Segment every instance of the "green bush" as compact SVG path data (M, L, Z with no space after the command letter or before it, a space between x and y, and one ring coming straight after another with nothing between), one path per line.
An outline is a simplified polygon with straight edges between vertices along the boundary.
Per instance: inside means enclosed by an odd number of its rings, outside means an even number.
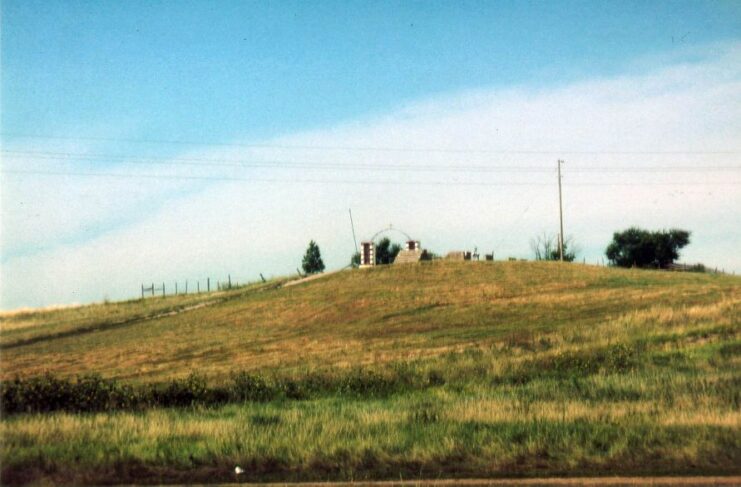
M57 378L50 374L24 379L17 378L0 384L1 409L4 414L27 412L48 412L62 410L73 412L92 412L119 409L133 409L147 402L132 386L120 384L113 380L105 379L98 375L79 376L74 380Z
M398 392L442 385L445 381L440 371L432 371L425 376L418 373L410 365L402 363L393 365L381 371L359 368L337 371L309 372L299 378L267 378L259 374L243 372L233 374L230 383L223 385L209 385L204 377L196 373L183 378L161 383L134 386L96 375L79 376L73 379L58 378L50 374L0 383L0 411L4 414L62 411L75 412L92 412L118 410L140 410L156 407L178 407L215 406L231 402L266 402L279 399L302 400L334 394L358 398L387 396Z
M340 377L336 389L338 394L361 397L376 396L385 396L396 390L398 382L392 378L385 376L373 371L367 371L359 368L355 368L345 375Z
M237 401L250 401L263 402L275 399L278 395L278 388L260 375L246 373L245 371L232 375L233 386L231 390L233 399Z
M205 378L195 373L184 379L173 379L163 387L155 385L148 390L143 390L145 397L149 391L153 405L165 407L182 407L191 406L208 403L211 395L206 383Z

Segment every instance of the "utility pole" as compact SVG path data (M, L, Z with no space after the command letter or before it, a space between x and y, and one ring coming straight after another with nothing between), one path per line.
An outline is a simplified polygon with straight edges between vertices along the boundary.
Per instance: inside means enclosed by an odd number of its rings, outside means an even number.
M356 238L354 227L354 223L353 222L351 209L349 209L349 213L351 225L352 232L355 246L356 253L360 252L359 251Z
M561 178L562 180L561 171L561 164L563 164L563 161L559 159L558 162L558 179L559 201L560 232L559 237L559 253L560 261L564 261L564 255L563 244L564 240L563 225L563 218L562 199Z

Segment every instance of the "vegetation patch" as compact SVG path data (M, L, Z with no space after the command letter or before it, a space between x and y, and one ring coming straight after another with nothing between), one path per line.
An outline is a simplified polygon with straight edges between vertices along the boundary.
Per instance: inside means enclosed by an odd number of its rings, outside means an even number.
M541 359L537 358L509 368L501 375L494 378L495 383L523 384L531 381L536 378L554 377L564 379L585 376L600 373L623 373L633 370L639 366L640 351L638 345L618 344L606 347L583 351L564 352Z
M105 379L98 375L85 375L74 378L60 378L50 374L27 378L18 378L0 383L0 411L4 414L63 411L78 413L123 410L140 410L159 407L184 407L203 406L212 407L227 403L254 402L266 402L276 400L299 400L332 395L360 399L386 397L395 393L440 385L444 380L435 370L425 377L403 363L380 371L358 367L348 370L330 370L323 372L312 372L298 378L269 377L254 373L242 372L233 374L229 383L222 385L208 385L206 379L201 375L194 373L183 379L174 379L168 382L136 385L122 383L114 379Z
M409 414L409 420L411 423L428 424L435 423L440 420L442 412L440 406L430 401L424 401L413 408Z
M506 262L433 262L426 265L392 266L339 273L282 290L273 283L228 291L218 303L214 297L181 296L17 315L1 321L0 344L34 340L3 349L0 389L0 482L4 485L30 484L83 485L150 483L341 481L520 476L741 474L741 377L739 371L741 280L730 276L613 269L573 264ZM209 301L209 307L88 333L90 326L186 305Z

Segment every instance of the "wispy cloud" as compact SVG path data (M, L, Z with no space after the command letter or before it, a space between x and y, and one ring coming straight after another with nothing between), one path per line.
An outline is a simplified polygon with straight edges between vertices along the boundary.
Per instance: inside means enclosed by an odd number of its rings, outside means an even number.
M693 61L674 62L645 72L551 88L513 88L449 94L412 103L382 117L355 121L262 142L268 146L224 146L185 151L168 164L124 164L118 159L102 167L79 161L55 162L54 171L240 178L234 181L4 175L2 185L2 306L6 308L134 296L141 282L231 275L241 280L294 271L310 237L318 241L329 267L345 266L354 248L346 209L352 206L360 239L393 222L437 252L477 245L482 252L494 250L498 257L529 255L528 239L539 232L557 232L555 159L565 159L564 194L567 233L575 236L589 262L596 262L614 231L633 224L654 228L677 226L693 230L693 242L684 253L685 259L741 271L739 216L741 200L738 169L721 171L716 168L738 165L741 135L741 45L728 44L693 54ZM294 163L291 168L193 165L206 159ZM15 158L2 160L4 168L50 170L47 160ZM476 170L480 165L512 168L553 167L553 172ZM645 172L635 170L651 166L708 168L704 171L670 169ZM14 147L20 151L40 150L36 147ZM403 165L405 170L389 170L392 165ZM357 168L374 164L375 170Z

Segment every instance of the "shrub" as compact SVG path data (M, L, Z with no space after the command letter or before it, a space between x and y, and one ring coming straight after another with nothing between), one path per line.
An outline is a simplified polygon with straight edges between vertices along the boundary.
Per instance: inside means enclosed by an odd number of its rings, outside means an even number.
M299 378L277 378L269 379L259 374L245 372L233 373L230 384L209 386L203 376L194 373L185 378L171 380L167 382L137 386L120 383L112 379L105 379L98 375L79 376L75 379L62 379L49 374L23 379L19 378L0 383L0 411L4 414L62 411L75 412L92 412L112 410L139 410L152 407L184 407L220 405L229 402L265 402L278 399L300 400L330 394L335 394L356 397L384 397L397 392L444 384L441 372L431 371L424 377L407 364L401 363L380 371L359 368L343 371L310 372Z
M164 385L164 387L157 385L151 387L149 391L153 400L154 405L166 407L177 407L192 406L198 404L203 404L207 402L208 392L205 379L196 373L193 373L184 379L174 379Z
M264 402L278 397L278 388L268 382L265 378L260 375L241 372L232 376L233 383L232 394L233 398L238 401L249 401Z
M110 379L104 379L98 374L79 376L74 380L57 378L50 374L46 374L41 376L24 379L16 378L11 381L0 384L2 401L1 408L2 412L8 414L27 412L48 412L62 410L73 412L92 412L116 409L133 409L143 402L141 397L131 386L119 384L115 381Z
M397 381L373 371L367 371L359 368L355 368L345 375L340 377L336 389L339 394L362 397L375 396L375 397L388 395L397 389Z

